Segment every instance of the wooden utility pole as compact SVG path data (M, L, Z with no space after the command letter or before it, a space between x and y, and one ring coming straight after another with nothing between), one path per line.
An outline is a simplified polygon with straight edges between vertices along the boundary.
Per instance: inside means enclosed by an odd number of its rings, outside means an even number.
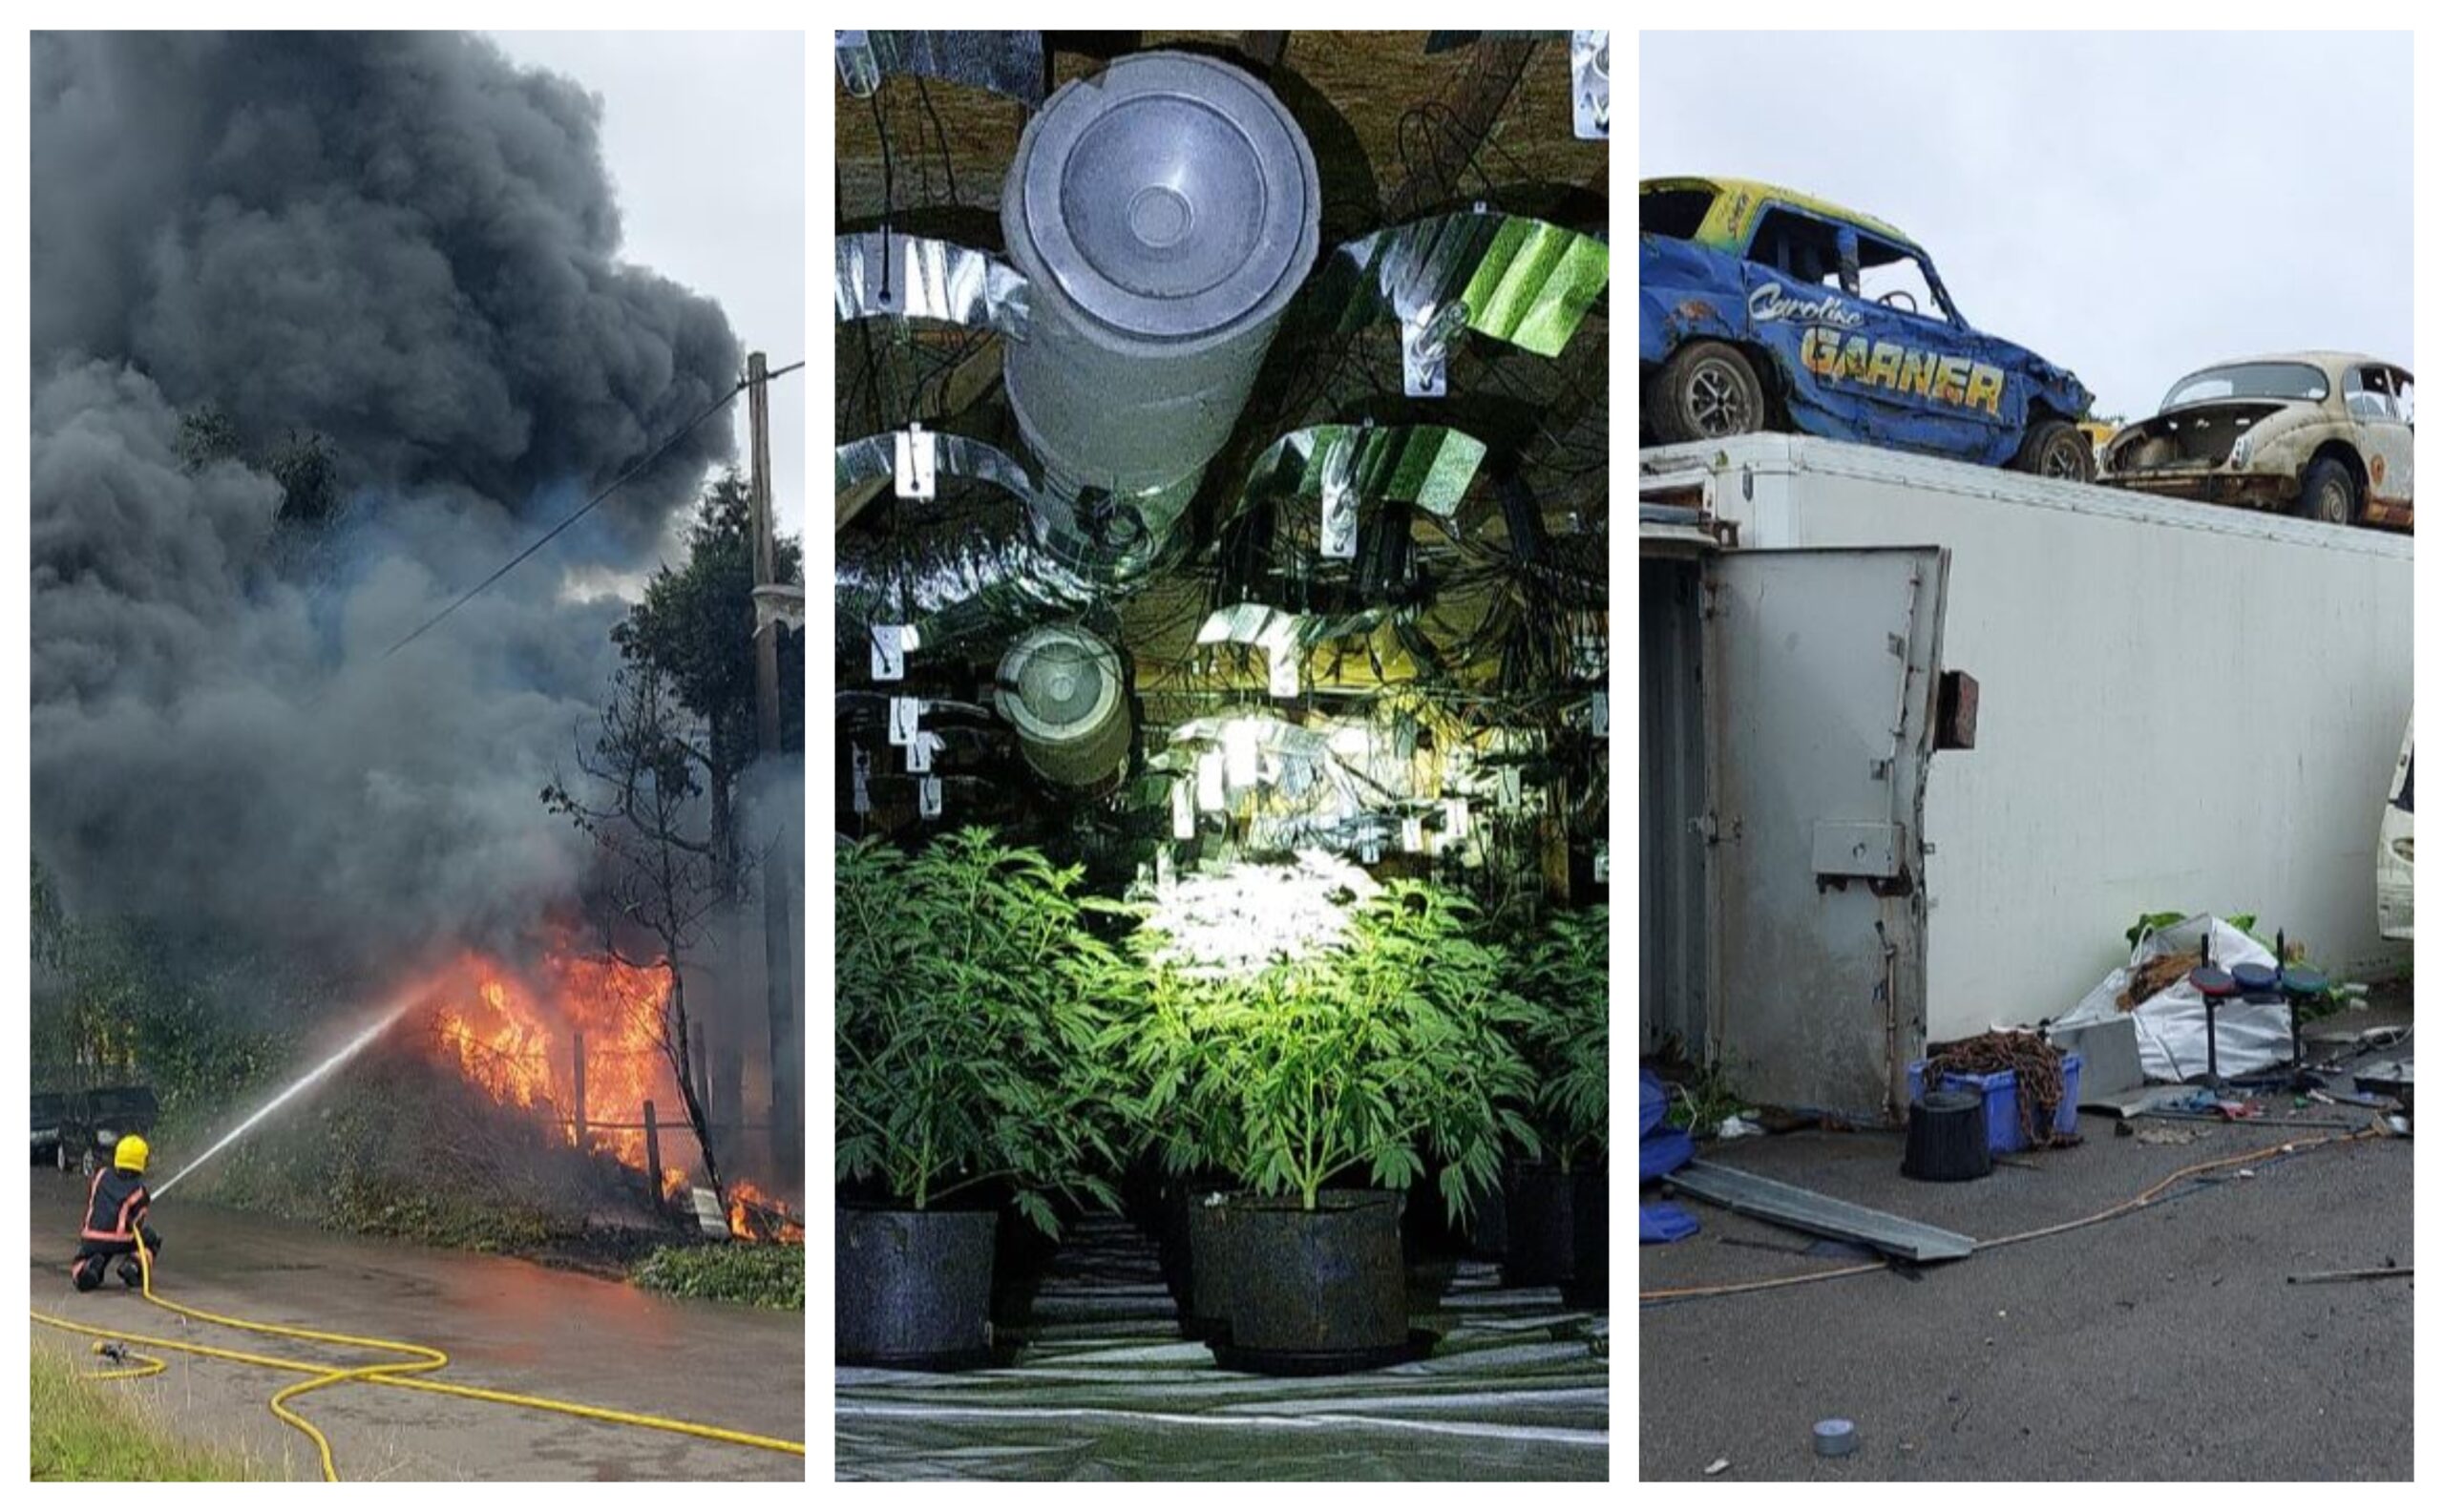
M801 1095L802 1063L793 1005L790 914L792 850L784 826L784 842L767 845L761 878L765 908L765 954L770 1064L769 1143L782 1177L790 1182L801 1180L804 1135ZM778 582L778 570L772 520L767 360L760 350L749 355L750 502L753 522L755 578L759 588ZM755 636L758 743L761 755L777 757L782 746L777 620L759 614Z

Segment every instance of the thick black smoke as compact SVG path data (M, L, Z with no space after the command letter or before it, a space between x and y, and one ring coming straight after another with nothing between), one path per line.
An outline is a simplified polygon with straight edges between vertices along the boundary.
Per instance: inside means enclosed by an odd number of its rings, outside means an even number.
M72 908L375 959L444 938L502 941L575 892L587 844L536 798L605 691L617 603L572 597L571 570L646 566L671 514L731 447L727 419L711 421L582 527L394 659L384 649L733 385L741 353L717 305L619 258L619 216L598 144L598 105L571 81L516 68L487 42L451 35L120 35L36 34L32 48L32 802L35 849ZM307 432L328 438L346 504L338 524L309 533L280 521L283 494L261 459ZM233 423L243 459L195 467L179 451L179 419L210 407Z

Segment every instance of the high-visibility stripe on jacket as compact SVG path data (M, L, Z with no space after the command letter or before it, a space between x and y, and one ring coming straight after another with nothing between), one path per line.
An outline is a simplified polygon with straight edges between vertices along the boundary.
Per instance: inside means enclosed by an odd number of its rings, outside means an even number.
M149 1194L138 1175L112 1166L95 1174L89 1195L89 1206L81 1234L83 1240L131 1242L149 1208Z

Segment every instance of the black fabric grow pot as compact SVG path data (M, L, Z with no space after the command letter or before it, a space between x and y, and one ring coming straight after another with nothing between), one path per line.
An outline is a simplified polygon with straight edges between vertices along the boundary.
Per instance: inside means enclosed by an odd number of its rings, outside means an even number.
M1296 1197L1240 1197L1231 1204L1233 1243L1228 1254L1230 1328L1227 1343L1256 1369L1265 1355L1310 1361L1344 1355L1356 1366L1396 1356L1411 1340L1404 1290L1400 1224L1402 1202L1399 1194L1374 1191L1324 1191L1313 1211L1303 1210Z
M1504 1285L1514 1288L1560 1285L1571 1277L1575 1257L1573 1178L1556 1165L1544 1162L1520 1162L1507 1167L1505 1178L1508 1244L1503 1265Z
M1962 1181L1982 1178L1991 1172L1991 1159L1983 1097L1972 1092L1928 1091L1910 1106L1902 1173L1914 1179L1932 1181Z
M991 1293L997 1211L926 1211L842 1207L835 1208L835 1362L935 1370L970 1369L989 1362L992 1355Z
M1183 1200L1188 1246L1188 1291L1180 1305L1180 1330L1183 1337L1203 1340L1228 1331L1232 1316L1231 1288L1242 1265L1234 1204L1247 1200L1247 1195L1206 1186L1190 1187Z
M1182 1183L1170 1180L1162 1187L1154 1231L1162 1278L1174 1303L1185 1309L1190 1298L1190 1270L1188 1226L1189 1198Z
M1572 1274L1561 1287L1564 1301L1570 1306L1599 1310L1609 1308L1609 1164L1600 1160L1583 1160L1572 1175L1573 1258Z
M1191 1305L1193 1261L1190 1225L1191 1208L1211 1192L1232 1190L1232 1184L1202 1175L1166 1178L1162 1186L1155 1233L1162 1275L1167 1289L1185 1318Z

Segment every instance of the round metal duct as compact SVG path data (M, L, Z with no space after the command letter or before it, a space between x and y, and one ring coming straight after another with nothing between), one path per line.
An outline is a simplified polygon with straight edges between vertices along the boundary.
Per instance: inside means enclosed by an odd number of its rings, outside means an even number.
M1018 732L1021 749L1031 767L1049 781L1074 788L1093 788L1124 773L1127 766L1133 734L1120 657L1106 642L1075 626L1058 625L1035 629L1012 644L999 665L996 700L1000 711Z
M1026 127L1005 184L1001 214L1008 253L1030 283L1030 331L1004 353L1006 393L1055 495L1094 503L1087 534L1110 555L1160 547L1209 461L1232 432L1280 317L1317 256L1320 194L1313 153L1296 122L1271 93L1243 71L1203 56L1162 52L1132 55L1056 92Z

